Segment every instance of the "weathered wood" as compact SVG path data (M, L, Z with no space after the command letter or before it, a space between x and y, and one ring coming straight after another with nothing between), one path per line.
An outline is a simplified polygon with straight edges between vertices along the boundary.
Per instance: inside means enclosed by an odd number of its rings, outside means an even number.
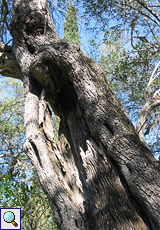
M100 67L83 55L78 46L64 40L59 40L51 23L46 1L40 1L14 0L14 4L12 23L12 33L14 41L13 52L20 69L25 91L25 120L26 140L24 148L36 170L42 187L48 198L58 225L60 229L104 230L109 229L151 229L158 230L160 226L160 183L159 176L160 171L149 149L142 143L119 101L108 85ZM58 142L56 146L51 126L48 102L54 111L61 119Z

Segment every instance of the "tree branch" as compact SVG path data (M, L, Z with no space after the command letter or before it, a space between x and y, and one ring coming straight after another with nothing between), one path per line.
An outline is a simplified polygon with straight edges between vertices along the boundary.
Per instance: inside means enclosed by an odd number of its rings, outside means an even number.
M160 106L160 96L159 99L158 99L155 101L153 100L150 102L147 101L140 112L138 117L136 130L137 130L138 133L141 141L145 143L144 132L146 126L146 122L151 111L155 108L159 106Z
M12 52L12 47L10 46L5 46L5 44L4 43L0 43L0 75L7 77L13 77L11 78L21 79L20 74L17 63L14 58Z
M160 67L160 61L159 61L152 73L149 81L146 89L144 92L144 98L147 103L147 95L149 88L154 80L159 76L160 72L158 72L155 76L156 70L157 72L159 65Z
M145 36L141 36L139 33L138 29L134 27L133 29L137 35L139 39L143 42L145 42L151 44L151 45L156 47L157 49L159 46L152 42L148 40Z
M160 23L155 20L153 19L155 18L149 17L151 16L144 13L140 10L139 9L134 7L130 5L127 5L128 7L138 12L139 14L144 16L152 21L159 26L160 26Z
M160 22L160 18L156 13L156 12L152 10L149 6L140 0L135 0L142 6L150 13ZM159 23L158 22L158 24L159 24Z

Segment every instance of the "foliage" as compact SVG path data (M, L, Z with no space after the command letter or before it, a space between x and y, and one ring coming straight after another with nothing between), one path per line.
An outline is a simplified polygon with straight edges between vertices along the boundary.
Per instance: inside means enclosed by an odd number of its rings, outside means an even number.
M20 157L22 157L24 162L26 166L28 165L26 161L27 159L24 154L23 151L24 134L23 117L24 104L23 93L22 83L19 81L11 79L7 79L3 81L1 78L0 97L0 118L1 122L0 131L0 146L1 162L0 160L1 177L5 175L6 174L10 173L14 179L18 174L18 169L20 162Z
M0 196L1 202L0 206L2 207L9 208L13 207L16 208L21 208L21 221L22 229L57 229L57 227L54 223L52 212L51 212L47 198L42 191L40 187L40 185L36 176L33 176L31 184L29 185L26 183L21 181L19 182L13 181L12 178L11 174L7 174L5 178L0 183Z
M137 0L129 1L131 0L121 0L123 1L110 0L104 1L100 0L96 1L92 0L86 0L88 1L83 1L83 5L86 10L86 14L96 18L99 22L103 23L103 27L100 27L107 33L114 32L116 38L118 38L120 34L124 33L124 31L130 33L132 42L132 46L133 45L135 49L138 41L140 45L141 44L146 43L150 47L150 51L159 49L159 38L158 33L160 24L159 9L159 1L157 0L152 1L150 0L145 1Z
M72 5L72 1L70 1L68 9L66 16L66 22L64 22L64 34L63 39L65 39L72 42L73 43L79 46L80 48L80 42L78 38L79 36L78 30L77 17L77 13L75 8L76 7Z

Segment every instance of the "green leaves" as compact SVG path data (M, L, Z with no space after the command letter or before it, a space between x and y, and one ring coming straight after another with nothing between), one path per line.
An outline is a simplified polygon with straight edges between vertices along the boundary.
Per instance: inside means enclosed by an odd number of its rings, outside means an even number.
M0 192L1 204L0 202L1 207L23 207L28 200L28 194L29 190L27 184L23 183L25 182L20 183L17 182L12 180L12 176L10 173L6 175L5 176L2 181L1 179L0 186Z

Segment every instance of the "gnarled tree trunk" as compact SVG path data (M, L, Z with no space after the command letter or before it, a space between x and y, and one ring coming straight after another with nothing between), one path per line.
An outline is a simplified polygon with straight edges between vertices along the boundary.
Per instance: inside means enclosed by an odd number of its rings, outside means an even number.
M124 111L120 103L106 82L103 72L99 66L84 56L79 47L67 41L58 39L51 21L46 0L14 0L12 24L13 47L12 51L24 84L25 94L25 120L26 140L24 148L36 170L42 187L48 198L57 223L60 229L74 230L79 229L83 230L130 229L160 229L160 182L159 178L160 172L150 151L140 140L135 130ZM59 142L55 144L50 118L51 114L48 103L56 114L61 118L59 133Z

